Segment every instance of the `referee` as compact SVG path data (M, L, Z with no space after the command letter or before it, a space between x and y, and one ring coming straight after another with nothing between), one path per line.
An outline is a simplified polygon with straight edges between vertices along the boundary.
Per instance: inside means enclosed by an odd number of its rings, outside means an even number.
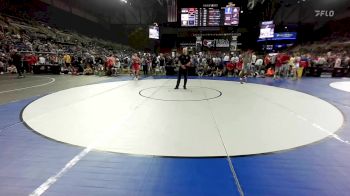
M183 76L184 74L184 89L186 89L187 81L188 71L188 67L189 67L191 63L191 59L189 55L188 54L188 50L187 48L183 48L183 52L182 55L179 56L180 67L179 67L177 83L175 89L178 89L180 84L182 74Z

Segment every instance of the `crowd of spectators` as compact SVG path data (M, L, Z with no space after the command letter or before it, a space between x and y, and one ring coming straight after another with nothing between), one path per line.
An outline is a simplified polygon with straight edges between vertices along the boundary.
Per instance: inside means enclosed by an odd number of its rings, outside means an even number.
M107 63L109 58L116 58L113 63L118 59L123 60L133 52L131 48L106 41L94 38L87 37L73 32L59 30L38 22L32 21L28 21L24 19L12 16L4 15L0 15L0 74L7 72L20 72L15 67L12 57L16 54L20 55L23 66L26 72L32 72L33 66L46 64L62 66L62 71L72 73L82 72L91 73L91 67L99 63L103 65Z
M260 77L273 77L277 78L282 77L293 77L297 80L297 71L299 70L299 76L301 76L304 69L311 67L324 68L343 68L350 69L350 51L338 50L334 48L331 50L327 50L327 52L315 51L287 51L279 53L275 53L257 54L253 51L247 51L236 53L227 54L223 53L213 54L206 54L200 53L191 55L192 66L194 69L195 75L204 76L240 76L243 71L245 76ZM177 58L172 58L168 55L165 55L165 64L169 65L171 61L177 62Z
M34 67L42 65L52 65L59 66L61 74L86 75L94 74L111 76L120 73L131 73L131 56L134 51L128 47L115 44L95 38L91 38L71 32L60 30L35 21L29 21L16 17L4 15L0 15L0 75L6 72L13 73L17 73L21 76L23 72L33 72ZM301 68L313 67L342 68L350 68L350 50L349 43L345 41L340 42L332 41L323 41L303 46L298 46L282 53L268 54L256 54L252 51L239 52L235 53L201 53L191 54L191 65L190 74L201 76L241 76L243 71L243 76L267 77L265 76L282 77L286 77L291 76L297 79L297 70ZM138 55L140 59L141 68L144 75L175 74L178 63L178 59L176 54L155 54L139 52Z

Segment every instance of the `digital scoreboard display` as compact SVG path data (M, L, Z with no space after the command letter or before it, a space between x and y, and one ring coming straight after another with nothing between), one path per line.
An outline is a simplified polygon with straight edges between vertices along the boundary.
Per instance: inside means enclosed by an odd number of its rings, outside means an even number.
M190 26L188 27L198 26L199 18L199 12L197 8L182 8L181 11L181 26Z
M155 26L150 26L149 29L149 38L152 39L159 39L159 27Z
M207 22L208 20L208 26L220 26L220 25L222 18L221 10L219 9L212 8L208 8L208 17Z
M224 18L225 17L224 21L224 25L227 26L238 25L239 23L239 18L240 8L238 7L226 7L225 10Z
M261 25L260 34L259 38L261 39L272 38L274 37L274 30L275 26L273 22L274 21L264 21L266 22L262 22Z
M239 24L239 20L240 8L238 7L226 7L222 8L214 7L205 7L201 8L181 8L181 26L184 27L198 27L198 26L202 27L207 26L236 26Z

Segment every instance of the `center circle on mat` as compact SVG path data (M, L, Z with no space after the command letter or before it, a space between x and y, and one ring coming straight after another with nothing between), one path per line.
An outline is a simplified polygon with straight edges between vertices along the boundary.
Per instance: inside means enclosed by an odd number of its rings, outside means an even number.
M138 93L143 97L145 97L151 99L162 101L202 101L214 99L219 97L222 96L222 92L218 90L210 88L205 87L193 86L187 89L174 89L174 87L170 86L159 86L155 87L151 87L149 88L143 89Z
M237 82L208 80L190 80L188 84L188 92L180 88L177 93L167 87L177 81L171 80L149 80L114 82L90 85L65 90L42 97L28 105L22 112L22 118L25 124L36 132L48 138L64 143L106 151L126 154L160 156L181 157L216 157L250 155L288 150L313 143L329 137L343 125L343 115L337 108L325 101L313 96L292 90L256 84L241 84ZM184 98L193 100L203 98L198 91L207 93L213 97L219 94L213 89L223 92L220 98L203 101L162 101L151 99L146 99L139 94L142 90L144 94L149 95L158 90L159 94L153 93L158 98L170 98L165 95L175 93L180 95L173 95L177 100Z

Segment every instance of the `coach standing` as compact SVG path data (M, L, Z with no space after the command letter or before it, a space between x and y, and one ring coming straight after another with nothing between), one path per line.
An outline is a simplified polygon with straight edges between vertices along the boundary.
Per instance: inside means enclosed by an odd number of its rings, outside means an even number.
M12 59L12 64L15 65L16 69L17 69L18 77L22 78L23 76L24 78L23 73L22 58L22 56L18 53L16 49L14 49L13 48L11 57Z
M190 67L191 60L190 56L188 54L188 50L187 48L183 48L183 52L182 55L179 56L179 61L180 65L178 73L178 77L177 82L175 89L178 89L180 84L182 74L183 76L184 74L184 89L186 89L187 82L188 70L189 65Z

